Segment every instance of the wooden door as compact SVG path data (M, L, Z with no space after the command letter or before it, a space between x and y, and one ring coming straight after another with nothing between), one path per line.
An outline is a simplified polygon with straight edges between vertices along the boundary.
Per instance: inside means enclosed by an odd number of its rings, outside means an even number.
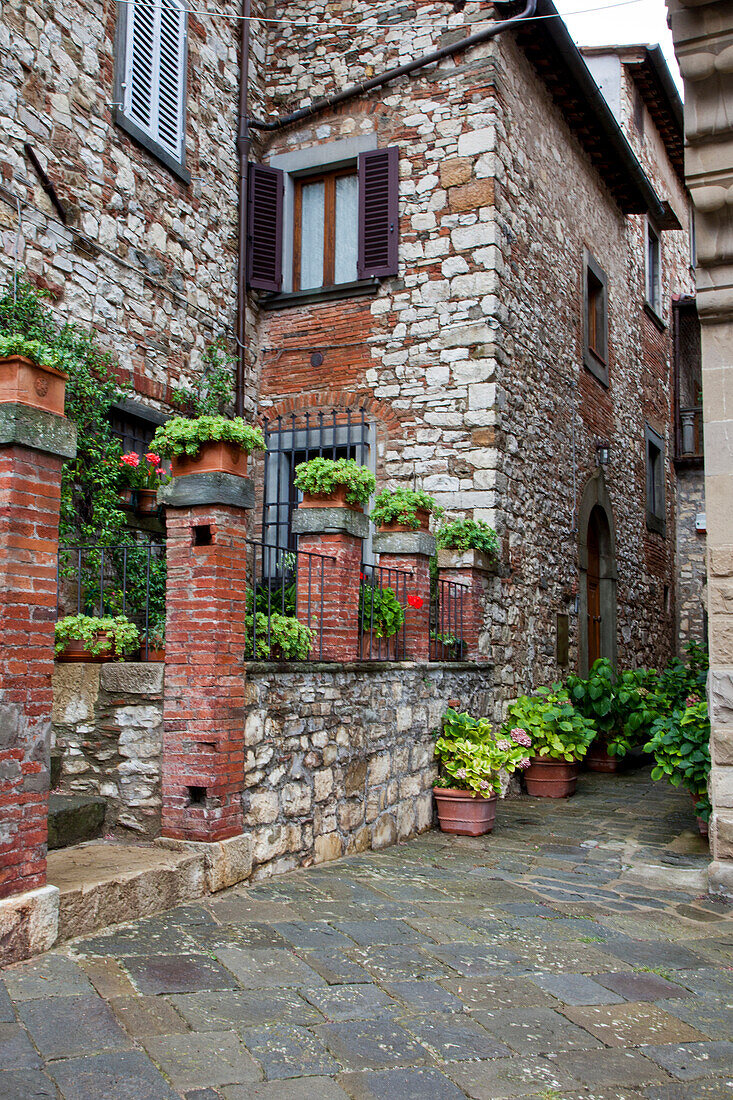
M587 544L588 558L587 572L588 652L588 667L589 671L596 659L601 658L601 629L600 570L600 555L598 522L594 514L591 514L588 530Z

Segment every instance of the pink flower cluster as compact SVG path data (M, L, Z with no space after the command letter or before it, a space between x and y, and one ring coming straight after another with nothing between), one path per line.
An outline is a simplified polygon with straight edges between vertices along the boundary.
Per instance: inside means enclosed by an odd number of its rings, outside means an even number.
M463 780L467 779L467 773L465 769L461 768L456 771L456 777Z
M496 744L497 748L501 751L506 752L510 751L512 747L512 742L505 738L497 740Z
M481 780L479 784L480 788L483 790L487 790L491 789L491 784L487 781L485 780Z
M530 758L525 757L518 762L517 767L522 770L526 770L530 766L531 762Z
M531 739L524 729L518 727L510 730L510 736L515 743L525 747L531 747Z
M127 466L135 469L139 467L140 459L136 452L131 452L122 455L120 459L120 466Z
M696 705L700 702L700 698L696 693L691 693L685 700L685 707L691 707Z

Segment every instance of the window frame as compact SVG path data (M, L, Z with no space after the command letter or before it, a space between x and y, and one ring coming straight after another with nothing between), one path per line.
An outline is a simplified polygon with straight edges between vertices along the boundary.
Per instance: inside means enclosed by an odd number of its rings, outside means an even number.
M304 291L300 285L301 274L302 224L302 192L305 185L324 182L324 233L323 282L317 287L305 288L305 292L314 292L327 291L340 286L350 286L354 282L338 283L334 282L335 270L336 223L336 183L338 179L350 177L358 178L357 166L355 162L352 166L347 164L337 168L294 177L293 184L292 288L295 293ZM357 206L355 212L355 231L358 235L358 206L359 198L357 189Z
M139 145L154 157L185 185L191 182L191 175L186 166L187 100L188 74L188 8L181 2L181 11L183 18L183 61L181 79L181 139L180 156L175 156L132 118L128 114L125 106L126 96L130 21L133 15L133 2L118 4L114 49L114 102L112 106L113 122Z
M645 220L644 245L644 255L645 303L658 319L662 320L662 244L661 235L648 217ZM656 257L656 271L652 273L651 250L652 241L656 243L655 253ZM652 286L652 274L654 275L654 285Z
M661 535L666 534L666 510L665 443L663 437L646 422L644 436L645 460L645 479L646 523L647 529ZM657 453L657 458L653 460L651 452L652 447Z
M608 363L609 355L609 319L608 296L608 277L588 249L584 249L583 262L583 364L605 387L609 385ZM601 342L597 342L595 330L595 319L591 323L591 306L590 281L591 277L598 285L601 297L602 319Z

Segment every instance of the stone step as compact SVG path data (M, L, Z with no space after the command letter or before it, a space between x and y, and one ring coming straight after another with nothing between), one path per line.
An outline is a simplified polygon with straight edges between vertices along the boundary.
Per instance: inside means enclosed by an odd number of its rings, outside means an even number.
M102 797L87 795L66 795L51 793L49 798L48 843L49 850L63 849L87 841L93 840L100 836L103 830L105 815L105 801Z

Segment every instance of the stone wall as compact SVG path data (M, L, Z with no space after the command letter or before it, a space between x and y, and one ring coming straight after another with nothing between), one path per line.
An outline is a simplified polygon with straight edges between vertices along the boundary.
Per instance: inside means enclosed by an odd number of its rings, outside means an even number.
M706 533L696 530L696 517L705 512L704 473L702 469L689 468L677 470L676 489L677 513L676 519L677 587L676 598L677 620L677 645L680 655L689 641L707 642L706 587Z
M53 741L56 752L61 753L61 774L55 790L63 794L92 794L102 796L106 802L105 829L119 835L153 838L160 832L161 806L161 772L164 666L156 663L111 663L107 664L56 664L53 679Z
M450 699L460 700L460 707L482 715L488 712L491 684L491 667L366 663L351 665L305 664L273 666L251 662L246 674L244 830L251 830L254 876L260 877L371 848L381 848L431 827L433 819L432 785L434 732Z

